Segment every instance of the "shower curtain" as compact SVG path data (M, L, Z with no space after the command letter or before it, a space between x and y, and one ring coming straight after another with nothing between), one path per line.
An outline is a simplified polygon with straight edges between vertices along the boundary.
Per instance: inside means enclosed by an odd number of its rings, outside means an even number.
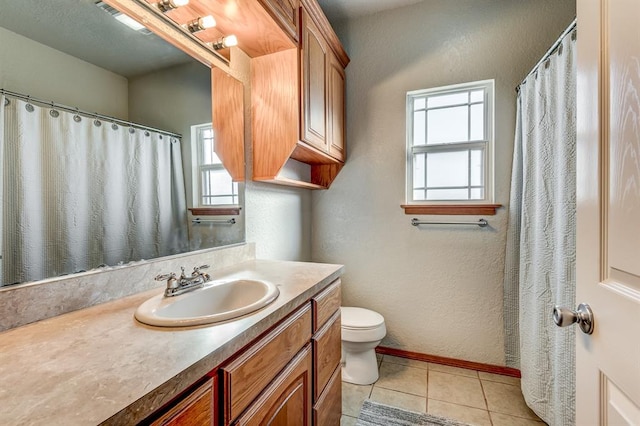
M186 203L179 139L160 133L143 130L35 104L12 97L4 96L0 99L3 110L0 116L0 135L3 154L2 171L2 226L3 284L31 281L136 260L152 258L187 250Z
M558 48L520 87L517 102L517 115L506 253L504 292L505 349L508 365L520 369L522 373L521 388L527 404L548 424L556 426L575 424L575 328L557 328L551 319L554 305L575 306L575 197L576 175L575 157L576 141L576 88L575 43L576 34L575 29L565 36Z

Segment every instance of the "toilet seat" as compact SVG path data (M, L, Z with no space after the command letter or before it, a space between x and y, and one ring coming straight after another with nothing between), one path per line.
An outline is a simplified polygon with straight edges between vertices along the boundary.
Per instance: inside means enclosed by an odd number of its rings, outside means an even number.
M384 317L378 313L367 309L355 307L341 307L341 317L342 327L344 328L356 330L368 330L377 328L384 324Z
M341 340L348 342L371 342L381 340L386 334L386 329L383 316L376 312L362 308L352 307L341 307L342 324L341 327Z

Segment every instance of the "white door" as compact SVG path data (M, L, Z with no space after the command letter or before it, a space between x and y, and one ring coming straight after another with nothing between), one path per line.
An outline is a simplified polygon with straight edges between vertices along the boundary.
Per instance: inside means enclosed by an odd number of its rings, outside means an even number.
M578 0L578 78L577 97L578 119L577 240L577 302L590 304L596 326L590 336L577 331L577 382L576 425L640 425L640 0Z

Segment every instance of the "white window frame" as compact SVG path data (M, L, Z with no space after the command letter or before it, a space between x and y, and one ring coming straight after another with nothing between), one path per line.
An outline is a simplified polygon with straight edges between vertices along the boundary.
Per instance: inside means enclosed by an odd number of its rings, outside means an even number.
M495 92L495 81L493 79L412 91L407 92L406 105L406 204L411 205L450 205L485 204L494 202L494 114ZM414 101L419 98L452 94L459 92L470 92L478 89L484 89L485 120L484 127L485 132L484 139L480 140L442 143L413 146L414 116ZM468 150L474 148L484 148L484 199L434 200L413 199L414 189L413 185L414 179L414 156L421 153L440 152L452 152L462 150ZM425 127L429 121L425 119Z
M209 208L210 207L232 207L240 205L238 182L233 182L231 192L224 195L230 197L237 202L225 204L203 204L204 197L202 183L202 172L208 170L226 170L222 164L204 165L203 154L201 144L203 132L213 128L212 123L205 123L191 126L192 177L192 187L193 207ZM215 143L215 131L214 133L214 145Z

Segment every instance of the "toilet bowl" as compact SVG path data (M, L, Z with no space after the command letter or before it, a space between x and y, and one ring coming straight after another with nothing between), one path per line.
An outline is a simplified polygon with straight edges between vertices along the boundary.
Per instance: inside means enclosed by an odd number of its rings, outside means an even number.
M386 329L383 316L376 312L366 309L355 307L341 307L342 369L342 380L346 382L361 385L373 384L379 378L375 349L386 334Z

